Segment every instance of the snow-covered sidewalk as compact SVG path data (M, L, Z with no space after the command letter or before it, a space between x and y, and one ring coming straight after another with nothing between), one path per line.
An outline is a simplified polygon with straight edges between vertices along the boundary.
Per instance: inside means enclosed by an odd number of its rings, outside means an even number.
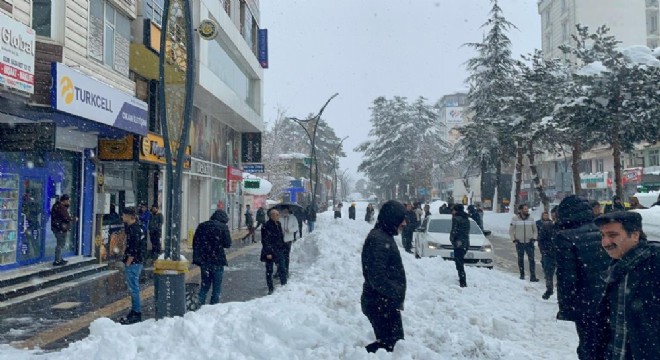
M361 314L359 301L362 285L360 255L363 242L371 226L365 222L345 219L333 220L331 211L319 215L316 231L294 244L291 262L292 277L288 285L277 289L273 295L242 303L228 303L205 307L182 318L174 318L158 321L150 320L131 326L123 326L104 318L92 323L90 336L57 353L40 354L34 351L15 350L5 345L0 348L0 359L177 359L415 359L576 359L575 352L577 337L572 323L555 321L556 302L541 300L543 285L524 282L496 270L467 268L468 288L459 288L454 264L437 258L418 260L402 251L408 282L408 288L403 319L406 340L398 343L394 353L367 354L363 346L375 340L369 321Z

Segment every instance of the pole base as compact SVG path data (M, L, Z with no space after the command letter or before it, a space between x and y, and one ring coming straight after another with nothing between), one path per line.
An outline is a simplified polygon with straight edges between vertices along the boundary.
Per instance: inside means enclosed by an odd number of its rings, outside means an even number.
M188 261L159 260L154 263L155 312L156 320L168 317L183 316L186 311L186 304L185 275L188 271Z

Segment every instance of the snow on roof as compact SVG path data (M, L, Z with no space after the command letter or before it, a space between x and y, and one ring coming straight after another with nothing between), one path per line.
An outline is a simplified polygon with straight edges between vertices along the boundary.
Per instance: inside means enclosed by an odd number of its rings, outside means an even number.
M309 156L301 153L287 153L285 154L280 154L278 155L279 159L285 160L298 159L303 159Z
M644 65L654 67L660 67L660 60L657 59L656 56L652 50L646 46L638 45L634 46L618 48L619 52L621 52L627 60L637 65Z
M243 172L243 179L256 179L260 180L259 183L259 188L254 189L250 188L246 188L243 185L243 192L248 195L268 195L272 188L272 183L255 175L248 173Z

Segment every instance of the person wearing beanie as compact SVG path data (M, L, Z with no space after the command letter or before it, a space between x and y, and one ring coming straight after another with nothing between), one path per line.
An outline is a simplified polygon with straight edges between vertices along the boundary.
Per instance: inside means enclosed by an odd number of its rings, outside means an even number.
M459 287L467 287L466 279L466 275L464 267L464 258L470 246L469 236L470 230L470 224L469 215L464 210L464 206L461 204L455 204L452 210L452 224L450 236L450 242L452 243L454 250L454 260L459 279Z
M601 359L594 351L601 341L595 334L593 327L596 319L598 305L604 293L605 283L601 276L607 268L609 261L608 257L601 245L601 237L597 226L593 224L593 212L590 202L585 198L574 194L563 199L557 209L557 230L555 238L557 265L557 294L559 309L557 316L558 320L574 322L579 340L577 351L579 360L590 359Z
M224 248L231 248L232 241L229 229L227 225L229 218L228 214L222 209L218 209L212 215L209 220L198 225L193 237L193 264L200 266L201 284L198 296L200 305L205 304L208 292L212 287L212 292L210 300L211 305L219 303L220 299L222 282L224 271L224 267L229 265L228 264Z
M400 202L393 200L389 200L380 209L375 226L368 235L364 243L361 256L364 281L361 299L361 308L363 313L369 320L373 328L377 340L365 347L368 352L372 353L382 348L391 353L397 341L404 338L404 334L401 315L403 309L406 292L406 276L399 250L394 238L406 224L405 218L406 210Z
M657 335L660 328L660 247L657 242L649 243L642 227L642 216L636 212L614 212L599 217L594 221L602 236L602 247L613 260L607 271L605 295L600 304L598 321L593 327L603 329L601 339L602 348L594 350L599 355L604 352L602 359L657 359L660 355L660 343Z

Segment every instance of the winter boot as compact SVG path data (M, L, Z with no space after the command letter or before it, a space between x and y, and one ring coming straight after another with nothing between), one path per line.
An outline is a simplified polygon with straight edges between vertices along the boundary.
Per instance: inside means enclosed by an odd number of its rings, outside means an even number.
M119 320L120 324L125 325L127 325L137 323L142 321L141 317L141 313L131 310L126 317L124 317Z
M546 292L542 295L542 299L547 300L553 295L553 291L551 290L546 290Z
M377 341L366 346L365 349L366 349L368 353L373 353L377 352L378 349L381 348L381 344Z
M530 282L539 282L539 279L534 276L531 276L530 278Z

